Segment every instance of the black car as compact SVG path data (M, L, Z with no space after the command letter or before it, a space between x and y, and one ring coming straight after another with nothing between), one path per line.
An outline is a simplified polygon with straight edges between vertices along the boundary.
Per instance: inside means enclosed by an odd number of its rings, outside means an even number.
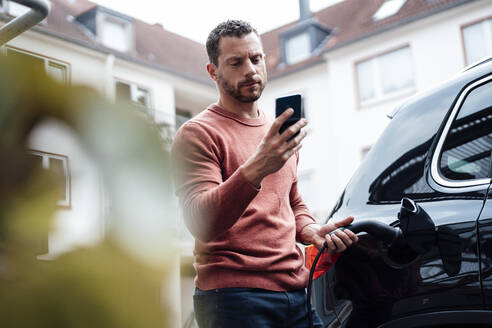
M372 234L361 234L359 242L344 252L330 270L314 282L312 300L327 327L492 327L492 57L460 73L460 74L431 91L414 97L392 112L391 121L348 184L328 219L337 220L352 215L357 222L376 221L402 229L406 239L419 238L425 243L412 248L411 242L388 244ZM398 220L403 198L414 201L428 217L427 227L408 232L408 223L419 222Z

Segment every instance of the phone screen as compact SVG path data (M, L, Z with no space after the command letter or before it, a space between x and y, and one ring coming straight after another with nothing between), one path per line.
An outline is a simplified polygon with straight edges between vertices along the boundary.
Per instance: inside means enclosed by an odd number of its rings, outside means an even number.
M302 99L300 94L293 95L282 97L276 99L276 117L282 114L286 109L291 108L295 111L292 116L288 118L288 120L283 124L279 130L280 134L284 132L287 128L294 124L298 121L303 117L302 112ZM292 137L294 137L299 133L295 133L297 134Z

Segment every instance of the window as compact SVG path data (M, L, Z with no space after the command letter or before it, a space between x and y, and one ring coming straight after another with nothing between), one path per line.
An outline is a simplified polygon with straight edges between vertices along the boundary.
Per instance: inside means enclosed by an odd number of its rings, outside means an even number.
M310 57L311 53L311 41L309 33L302 33L289 37L285 42L285 58L287 64L293 64L301 61Z
M492 19L488 19L478 23L467 26L462 29L462 33L463 37L465 52L465 60L467 65L471 64L477 61L486 56L492 55Z
M175 131L176 131L188 120L192 117L191 113L188 111L181 109L176 108L175 113Z
M120 101L128 102L136 105L142 109L149 114L152 115L152 110L149 91L146 89L130 83L126 83L121 81L116 81L116 99Z
M405 0L386 0L381 6L378 10L373 16L373 20L378 21L376 20L381 20L391 16L397 13L405 3L407 1Z
M359 102L362 104L411 90L414 88L413 72L412 68L410 48L408 46L358 63L357 62L356 67Z
M46 70L48 75L57 81L64 84L67 83L66 77L67 78L66 70L66 66L50 61L47 61L46 66Z
M59 199L57 204L62 207L71 207L71 192L68 156L60 155L49 153L34 150L30 150L28 154L32 156L33 161L39 165L39 168L50 171L57 180L58 188Z
M439 163L440 174L446 179L451 180L472 180L489 178L491 173L492 163L492 104L490 100L492 97L492 81L484 84L477 86L467 95L452 123L449 127L446 138L442 147Z
M20 16L28 12L30 9L29 7L22 5L12 1L4 1L5 3L5 8L7 13L12 16Z
M62 63L58 62L36 55L9 48L7 48L6 52L7 56L11 58L15 58L20 61L28 63L34 67L38 67L46 72L46 74L59 82L64 84L68 83L68 72L67 65Z
M7 47L6 53L7 57L14 59L20 62L24 63L33 67L43 68L44 70L44 65L45 59L41 57L32 55L30 54L8 48Z
M125 21L118 19L114 17L106 16L103 22L101 32L101 41L104 46L123 52L127 52L131 49L130 40L130 28L131 24Z

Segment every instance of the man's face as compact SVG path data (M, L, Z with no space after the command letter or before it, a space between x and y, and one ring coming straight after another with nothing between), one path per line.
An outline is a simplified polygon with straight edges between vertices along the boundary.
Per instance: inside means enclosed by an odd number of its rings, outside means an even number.
M219 43L220 54L218 60L218 67L216 67L215 74L220 89L226 94L232 97L240 102L247 103L253 102L259 99L266 84L267 76L265 62L265 57L259 37L253 32L240 38L232 37L222 37Z

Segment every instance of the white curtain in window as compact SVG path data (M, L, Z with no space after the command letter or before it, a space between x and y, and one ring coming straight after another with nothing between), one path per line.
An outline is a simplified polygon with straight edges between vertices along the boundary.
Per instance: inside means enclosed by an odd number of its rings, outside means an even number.
M311 48L310 35L307 33L303 33L289 38L286 42L286 60L288 64L292 64L306 59L310 56L311 52Z
M125 52L129 50L129 42L125 24L120 23L109 20L105 20L102 30L102 43L106 46L122 52Z
M381 75L382 90L383 94L387 94L393 92L406 89L414 86L410 48L406 47L384 55L379 58L379 60Z
M487 55L487 43L484 26L485 22L481 23L472 25L463 29L463 33L465 48L466 53L467 63L471 64ZM491 42L489 39L489 43Z
M374 67L374 60L370 60L359 63L357 66L357 73L359 94L359 98L361 102L372 99L376 97L376 87L374 83L374 78L375 74Z

